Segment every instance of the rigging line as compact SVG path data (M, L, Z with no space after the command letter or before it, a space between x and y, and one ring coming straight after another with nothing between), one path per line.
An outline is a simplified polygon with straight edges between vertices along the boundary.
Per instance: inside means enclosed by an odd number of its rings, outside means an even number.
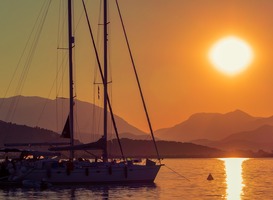
M35 35L35 37L31 46L31 49L27 59L27 62L25 64L23 75L20 80L24 83L23 84L19 84L18 91L19 92L21 91L25 82L26 78L27 75L32 61L34 56L35 51L37 47L39 38L40 38L41 33L48 11L51 1L50 1L47 7L43 17L42 16L41 23L37 29L37 31Z
M24 66L23 72L18 83L17 90L16 88L16 93L21 93L25 84L26 79L34 56L35 51L37 47L39 39L41 35L42 30L44 26L45 21L48 13L51 2L51 0L49 0L48 3L48 4L45 8L44 12L39 25L35 34L35 37L31 46L31 49L29 54L28 55L27 60ZM18 97L17 102L15 102L14 108L11 115L11 120L12 120L15 114L16 108L19 102L20 97L19 99Z
M4 96L5 99L10 88L12 83L14 80L16 74L18 70L22 59L25 54L27 48L30 41L32 35L35 29L36 25L38 22L39 17L38 17L34 24L34 25L27 40L26 44L21 55L14 71L12 75L12 77L6 90ZM40 8L39 16L40 16L44 6L46 3L45 1L44 4L43 3L41 10ZM0 110L1 110L4 100L2 100L0 106Z
M63 56L62 62L61 62L59 70L57 72L57 76L59 76L60 70L61 72L61 76L62 74L61 78L61 82L59 86L58 87L57 81L58 77L56 79L56 95L58 96L60 92L60 90L62 90L61 92L63 92L63 87L62 89L63 83L62 85L64 78L64 77L66 73L66 71L69 69L65 68L63 70L64 62L65 60L67 65L68 59L67 61L67 57Z
M92 107L92 118L91 117L91 115L89 115L89 117L88 121L92 122L91 123L91 130L92 128L91 132L94 133L95 133L95 118L96 120L95 113L95 106L96 94L95 96L96 92L96 87L93 87L93 96L92 94L93 100L93 104L91 105ZM91 140L92 138L93 136L94 138L94 134L91 134ZM92 120L90 119L93 119L94 120Z
M82 0L83 5L85 12L86 18L88 25L92 41L96 56L96 58L98 63L100 74L103 81L104 79L104 77L98 54L94 40L94 39L90 23L87 13L87 11L85 5L84 0ZM123 160L125 160L125 159L122 147L119 136L115 120L111 104L109 99L108 92L106 95L108 107L109 107L110 112L113 125L116 135L116 136L118 140L119 146L122 156Z
M77 65L76 56L77 52L77 48L75 48L75 42L74 42L72 46L73 49L74 47L73 55L72 53L73 61L73 85L74 87L73 92L74 92L73 97L73 101L74 103L72 104L75 104L74 99L78 98L77 97L77 70L75 70ZM75 36L77 34L75 34L77 26L77 24L75 28L75 16L74 12L75 12L73 8L72 11L72 22L73 20L72 27L73 25L72 30L72 35L75 41ZM75 1L72 1L72 7L74 7ZM77 113L77 108L76 111Z
M99 28L101 23L100 23L102 20L103 1L100 1L99 10L98 8L99 12L98 17L98 22L97 37L97 49L100 49L96 51L102 51L100 50L102 47L102 41L100 35L101 37L102 33L101 35L102 29ZM97 77L98 79L97 75L98 67L95 67L94 70L95 71L94 76L94 83L98 82L97 81ZM96 61L95 62L96 64Z
M69 48L62 48L59 46L64 46L65 41L64 32L66 22L67 21L62 19L66 19L67 13L67 9L63 9L66 5L64 1L60 1L59 6L58 30L57 41L57 53L56 72L56 81L55 79L56 85L56 92L55 90L56 98L56 131L58 131L59 127L59 115L58 110L59 104L58 97L61 92L61 97L63 97L63 86L64 74L66 74L67 73L63 73L68 69L63 65L67 66L68 59L67 58L67 53L64 53L64 51L59 52L58 50L63 50L63 49L67 50ZM63 110L64 102L65 101L61 100L61 113L63 113ZM63 119L63 115L61 115L61 118L60 120L62 123ZM65 62L66 60L66 64L64 64Z
M87 153L88 153L88 154L93 156L98 159L98 156L86 150L83 151Z
M77 29L81 21L84 14L84 11L82 11L77 21L78 22L74 24L76 24L75 27L75 33L76 33L78 29Z
M61 16L63 9L61 9L65 6L62 6L63 2L64 1L59 1L58 21L57 32L58 30L58 32L56 40L57 47L56 56L57 60L56 58L56 75L55 79L56 83L55 92L56 97L55 108L55 115L56 125L55 129L57 133L58 131L59 124L58 113L58 93L57 95L58 89L58 82L59 72L58 74L59 68L58 70L59 62L59 53L58 49L59 45L59 37L61 34L61 21L62 17ZM62 66L63 65L60 65L60 69Z
M83 14L83 11L80 17L76 26L76 28L74 28L74 25L75 23L72 23L73 27L73 31L75 31L77 28L79 24ZM73 97L76 97L77 86L76 84L73 83L74 88L74 92ZM62 90L64 89L60 87L63 85L61 83L58 90L58 86L56 84L56 92L58 95L61 88ZM76 53L76 48L73 52L74 61L75 61L73 65L74 67L75 69L76 67L76 63L75 56L74 56ZM77 82L76 78L77 78L76 70L74 70L73 73L74 81L75 83ZM79 131L79 125L77 119L77 112L76 113L76 118L75 116L76 120L76 127L77 129L75 130ZM65 72L64 74L64 72L68 69L66 68L65 67L61 77L62 83L63 81ZM68 48L62 48L58 47L57 49L61 49L68 50ZM74 16L74 14L72 14L73 19L72 20L73 22L75 21ZM63 23L62 30L64 29L65 23ZM76 46L74 45L71 47L73 48ZM80 136L81 135L77 134L79 137L80 139ZM73 35L75 35L75 32L73 32ZM61 34L59 34L59 37L61 37ZM74 1L71 2L74 3ZM64 55L63 58L64 60ZM74 132L77 133L79 132ZM61 62L63 63L63 61ZM61 65L63 66L63 64ZM74 103L75 105L75 102ZM77 104L76 105L77 107ZM77 108L76 110L77 111Z
M98 107L99 106L102 107L98 104L98 106L96 105L96 91L100 92L99 91L99 85L97 91L95 86L93 89L93 100L94 104L92 106L92 119L93 119L91 123L92 123L92 129L93 135L91 137L92 140L100 139L96 137L98 136L95 136L95 133L99 133L100 131L100 125L99 127L101 116L101 109L98 109ZM100 102L99 100L98 102ZM97 123L97 127L96 125Z
M95 49L100 49L96 51L98 52L101 51L101 46L102 44L100 36L103 35L99 32L101 32L101 29L99 28L97 30L97 38L96 36L97 42L96 40L97 48ZM97 27L100 27L101 23L100 22L102 17L102 13L103 1L99 1L100 3L99 7L98 11L99 9L98 20L98 24L99 26ZM94 73L93 82L94 86L96 84L104 84L99 82L101 81L97 81L98 77L97 78L98 74L97 76L98 67L94 67ZM97 58L95 61L95 66L97 63Z
M36 27L38 27L36 31L35 36L31 45L29 55L28 53L27 59L25 64L17 86L15 91L15 95L18 94L20 94L24 86L25 81L30 67L30 64L34 55L35 50L37 46L38 40L41 34L41 31L47 15L49 6L50 6L51 2L51 0L49 1L47 7L45 2L41 9L39 15L31 32L30 38L34 31L37 23L39 19L41 20L40 23L41 24ZM18 98L14 98L12 102L9 107L9 111L6 117L6 121L12 120L15 114L16 108L18 104L20 97ZM39 17L42 15L42 11L44 12L43 15L45 16ZM28 40L27 44L29 43L30 40ZM25 54L25 51L22 53ZM26 49L25 47L24 51ZM26 45L26 46L27 47L28 45Z
M67 13L67 9L62 9L60 8L64 8L66 4L65 5L64 1L60 1L59 15L58 28L58 39L57 37L58 47L59 45L60 40L62 45L62 47L65 42L63 41L65 40L63 36L64 35L64 31L66 22L67 21L62 19L66 19ZM62 20L62 26L60 25L61 23ZM68 47L64 48L67 49L68 49ZM60 49L59 46L58 49Z
M58 77L56 76L55 80L54 80L49 92L49 93L42 109L42 111L38 118L37 119L36 125L37 127L41 119L44 112L46 106L50 100L49 98L55 85L57 85L57 81ZM58 70L57 68L57 75L61 69L61 66ZM56 114L58 114L57 111L57 107L56 110ZM58 126L57 128L56 126L56 132L57 130ZM57 101L57 98L56 99Z
M65 58L64 53L65 52L61 51L61 55L58 54L60 54L58 50L61 49L65 49L59 47L64 45L64 39L63 35L65 23L63 19L66 17L63 17L68 15L66 13L67 9L63 9L65 4L64 1L59 1L59 10L58 15L59 13L58 20L58 28L57 41L57 45L56 58L57 56L56 65L56 86L55 90L56 100L55 108L56 124L56 129L55 129L58 133L59 127L59 114L58 110L59 106L59 102L58 98L59 94L59 90L61 90L63 81L62 82L64 74L65 73L61 73L63 76L61 76L59 74L59 70L64 71L63 70L63 65ZM61 110L63 107L63 101L62 100L60 104ZM61 115L60 120L62 123L63 119L63 115ZM58 79L59 80L61 80L59 82L61 83L58 83ZM62 110L61 113L63 113Z
M83 5L85 12L85 14L89 29L92 41L96 56L97 62L99 66L99 69L102 80L104 80L103 73L102 74L102 69L99 58L96 46L95 44L93 35L89 19L87 13L86 7L84 1L85 0L82 0ZM108 93L107 96L107 101L109 108L112 120L113 125L115 130L116 136L118 140L121 153L124 160L125 160L123 151L120 141L117 129L116 124L113 113L111 104L110 103Z
M81 132L80 127L78 121L78 112L76 112L75 115L76 131L75 129L74 132L75 136L77 136L77 138L79 141L83 141L82 138L81 133L80 135ZM78 110L78 104L75 104L76 110Z
M111 65L112 67L111 58L112 54L111 47L112 42L111 37L109 37L108 36L107 40L109 48L108 55L107 53L108 57L108 73L107 77L108 75L108 80L106 81L111 82L112 82L112 69ZM113 34L112 33L112 25L109 21L108 23L108 33L106 33L110 36ZM110 11L109 6L110 6L108 2L107 6L108 6L107 11L107 13L108 11L107 16L110 16ZM111 92L111 89L110 90ZM111 99L112 101L112 98ZM113 105L113 102L112 103Z
M125 28L121 14L120 8L119 7L118 0L116 0L116 3L118 11L122 26L124 35L126 40L127 46L130 56L133 68L137 82L139 90L141 97L142 102L145 112L149 127L152 137L156 151L159 162L160 160L160 158L158 148L156 144L154 135L150 119L147 109L142 90L139 79L135 64L131 50L129 43L129 42Z
M189 179L177 172L169 167L165 165L164 166L179 176L187 180L187 181L191 181Z

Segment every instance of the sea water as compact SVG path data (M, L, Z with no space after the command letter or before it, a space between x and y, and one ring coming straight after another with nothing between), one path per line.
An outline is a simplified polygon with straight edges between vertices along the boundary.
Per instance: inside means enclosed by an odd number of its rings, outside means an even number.
M175 199L192 200L196 199L213 200L223 199L232 200L251 199L273 200L273 194L272 188L273 182L273 159L269 158L257 158L253 159L243 158L229 158L221 159L216 158L214 159L163 159L164 165L159 172L154 184L107 185L84 185L62 186L53 186L44 190L32 188L0 188L0 199L24 199L28 200L55 199L77 199L81 200L92 199ZM209 174L213 175L213 180L206 180Z

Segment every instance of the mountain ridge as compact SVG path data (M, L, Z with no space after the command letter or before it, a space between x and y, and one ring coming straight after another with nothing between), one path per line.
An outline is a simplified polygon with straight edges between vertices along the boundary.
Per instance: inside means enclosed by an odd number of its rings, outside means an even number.
M227 113L196 113L190 116L187 120L168 128L159 129L154 132L157 140L184 142L191 142L215 148L230 150L238 149L247 150L253 150L264 149L270 152L271 137L273 122L273 116L267 117L254 117L241 110L238 109ZM67 116L68 111L68 99L64 98L58 98L54 100L38 97L32 97L16 96L0 100L1 105L0 120L13 119L12 123L21 124L33 127L39 127L60 133ZM76 126L80 126L80 131L76 131L75 138L80 140L81 142L86 143L98 140L101 136L101 129L94 125L98 123L102 128L102 119L98 117L96 120L90 121L91 118L101 116L102 108L98 107L87 102L76 100L76 116L79 112L83 117L77 117ZM149 140L150 136L146 133L128 123L123 119L115 115L120 138L141 139ZM267 138L259 136L259 134L265 135L265 130L268 133ZM52 117L55 113L63 113L56 118ZM116 138L113 132L108 138L112 139ZM56 103L62 109L56 110ZM255 134L255 139L249 140ZM17 108L13 107L12 104L17 105Z
M249 131L254 129L262 125L266 124L265 119L260 117L254 117L240 110L236 110L225 114L215 113L197 113L192 115L186 120L170 128L157 130L154 134L158 137L165 140L173 140L185 142L200 139L219 140L224 138L231 134L243 131ZM273 117L272 121L268 120L273 126Z
M35 96L30 97L28 96L13 96L15 97L4 98L0 98L1 105L0 119L7 122L11 121L13 123L25 125L32 127L39 127L61 133L62 130L69 112L69 100L65 98L58 98L53 100ZM94 141L100 138L102 134L103 121L102 118L103 109L90 103L78 100L75 100L75 126L80 128L75 131L75 137L78 139L84 138L82 142L89 142ZM126 135L133 138L139 138L148 136L148 134L130 124L120 117L114 114L120 135ZM113 131L112 126L109 126L108 131L109 133Z
M4 144L16 143L18 147L22 146L19 144L29 144L26 148L31 150L48 151L49 146L52 146L48 143L69 142L69 139L61 138L59 134L49 130L38 128L29 127L25 125L21 125L0 121L0 148L3 147L4 149ZM159 141L157 143L161 158L172 157L220 157L225 155L224 151L218 149L195 144L177 142ZM120 142L121 142L125 156L130 158L135 157L152 157L156 158L157 157L153 142L154 141L148 140L141 140L143 139L134 140L126 138L122 138ZM121 157L120 152L119 145L116 138L112 140L108 141L109 153L109 157ZM80 157L85 154L85 152L77 151L76 154ZM42 143L47 145L33 145L33 143ZM61 152L66 156L68 156L68 152ZM99 154L100 153L95 151L93 155ZM74 143L79 145L79 140ZM5 156L2 152L0 155ZM88 153L87 156L91 156Z
M256 129L249 131L244 131L232 134L221 140L214 141L210 140L196 140L190 141L193 143L211 147L214 148L218 148L226 151L243 150L248 150L257 151L261 150L265 151L270 152L273 150L273 126L271 125L264 125Z

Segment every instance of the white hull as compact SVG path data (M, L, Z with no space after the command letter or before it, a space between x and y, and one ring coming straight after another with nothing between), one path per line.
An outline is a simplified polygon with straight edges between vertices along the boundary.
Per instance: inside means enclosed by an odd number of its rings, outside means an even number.
M40 181L45 181L49 183L56 184L83 184L87 183L91 184L114 183L150 183L154 182L154 180L161 166L162 165L153 165L151 166L147 165L129 164L131 165L123 164L99 163L101 164L95 164L88 166L78 166L68 170L68 168L63 166L61 167L44 167L40 168L38 167L30 168L23 173L19 176L14 176L14 180L23 181L23 180Z

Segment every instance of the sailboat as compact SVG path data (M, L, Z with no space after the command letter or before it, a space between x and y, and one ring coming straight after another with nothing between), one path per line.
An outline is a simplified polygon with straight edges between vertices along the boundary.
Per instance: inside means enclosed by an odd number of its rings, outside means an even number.
M160 159L156 145L142 92L140 87L140 89L142 100L155 146L158 156L158 161L154 161L146 158L145 162L140 163L125 158L120 144L122 155L122 159L118 161L108 158L107 137L107 114L109 109L114 128L116 132L117 139L119 139L112 109L108 96L107 63L107 37L108 33L107 26L107 0L103 0L104 20L103 26L104 26L104 62L103 73L100 65L101 76L104 88L104 132L102 137L96 142L87 144L77 145L74 144L74 129L73 120L74 122L73 107L74 103L73 96L73 59L72 54L74 42L74 38L72 34L72 0L67 0L68 6L68 38L69 60L69 80L70 106L69 117L64 128L66 129L63 133L63 137L70 138L70 144L67 146L50 148L51 151L69 151L70 155L69 160L51 159L38 159L33 162L23 161L18 166L16 172L10 175L9 181L18 182L25 182L30 183L35 182L39 183L60 184L88 184L111 183L153 183L162 165ZM93 149L99 149L103 151L101 161L96 160L92 161L85 159L76 159L74 156L74 151L81 150L91 150Z

